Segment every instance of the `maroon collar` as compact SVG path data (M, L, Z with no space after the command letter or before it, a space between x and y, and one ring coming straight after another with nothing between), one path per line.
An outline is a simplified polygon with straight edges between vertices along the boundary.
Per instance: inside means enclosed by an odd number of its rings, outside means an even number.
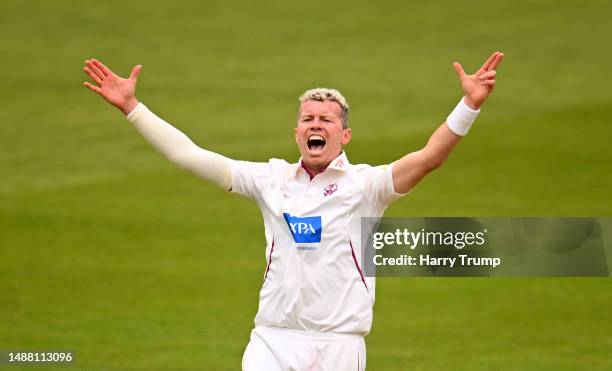
M306 172L309 176L311 181L317 174L315 174L305 165L303 161L300 161L300 165ZM321 173L325 172L326 168Z
M347 167L348 161L346 157L346 154L343 150L340 155L333 160L325 169L318 174L320 174L330 169L336 170L345 171ZM311 181L317 174L313 173L311 169L306 166L300 157L299 164L299 168L303 169L309 176Z

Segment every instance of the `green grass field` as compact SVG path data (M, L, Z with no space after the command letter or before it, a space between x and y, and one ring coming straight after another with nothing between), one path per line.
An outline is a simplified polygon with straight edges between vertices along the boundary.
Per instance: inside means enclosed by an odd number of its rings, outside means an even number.
M120 113L82 86L84 58L97 57L125 76L136 63L144 64L137 97L204 147L237 159L264 160L274 156L296 161L299 156L292 134L299 94L311 86L337 86L349 98L354 141L346 148L351 162L386 163L421 147L462 95L451 62L458 60L471 73L496 49L507 53L498 73L497 88L472 131L442 169L428 177L412 194L389 207L388 216L611 216L612 107L609 36L610 1L422 2L249 2L165 1L101 2L3 0L0 5L0 350L73 349L77 361L72 366L37 366L30 369L61 370L237 370L252 327L265 265L263 226L255 203L224 193L169 164L140 137ZM385 278L378 281L373 330L367 338L368 370L612 370L612 281L608 279L500 279Z

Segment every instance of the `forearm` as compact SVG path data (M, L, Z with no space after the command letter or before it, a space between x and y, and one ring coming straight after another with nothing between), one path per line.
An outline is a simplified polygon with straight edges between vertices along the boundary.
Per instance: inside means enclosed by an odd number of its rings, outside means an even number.
M421 166L430 171L439 167L444 163L463 136L458 135L451 130L446 122L437 128L428 141L425 147L421 151Z
M463 99L447 118L447 121L438 128L429 139L426 145L421 150L408 154L393 164L393 181L396 192L401 193L405 193L411 190L425 176L442 165L459 142L463 136L467 133L477 116L479 111L465 105Z
M150 111L147 107L140 103L127 115L128 119L148 142L171 162L182 168L186 169L226 190L231 189L230 159L218 154L201 148L196 145L183 133Z
M463 98L448 117L446 122L439 127L430 138L427 144L422 151L422 158L423 166L429 169L434 169L442 165L463 136L465 136L481 111L470 105L469 99Z
M430 138L425 146L420 150L410 153L393 163L392 173L394 188L397 193L407 193L429 173L441 166L461 139L461 137L450 130L445 121L434 133Z

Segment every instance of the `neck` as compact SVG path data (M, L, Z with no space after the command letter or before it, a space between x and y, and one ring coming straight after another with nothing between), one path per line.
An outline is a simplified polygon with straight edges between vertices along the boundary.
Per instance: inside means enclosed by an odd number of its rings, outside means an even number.
M317 175L324 172L329 164L326 165L318 169L314 169L309 166L303 161L301 161L301 165L304 170L309 174L310 178L311 179L312 179Z
M326 164L316 168L309 165L305 163L305 162L302 158L301 162L301 166L310 176L311 181L316 175L317 175L324 172L331 163L333 160ZM338 155L339 157L342 153L342 150Z

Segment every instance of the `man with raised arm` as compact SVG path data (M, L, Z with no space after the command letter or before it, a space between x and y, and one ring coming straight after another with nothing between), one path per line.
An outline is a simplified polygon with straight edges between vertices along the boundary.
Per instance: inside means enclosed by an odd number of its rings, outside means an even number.
M260 302L250 340L243 356L242 369L249 371L304 370L365 370L365 337L370 331L376 279L363 276L360 264L361 250L360 217L381 217L389 204L408 192L428 173L441 166L462 137L466 134L495 85L496 68L505 55L495 51L475 74L467 75L459 63L453 65L461 82L464 96L442 125L436 130L422 149L411 153L388 165L376 166L351 164L342 148L351 141L351 130L348 126L348 103L338 90L320 88L308 90L301 97L294 137L302 156L296 164L277 159L262 163L233 160L198 147L184 134L157 116L135 98L135 88L142 66L136 65L127 79L121 78L96 59L86 59L84 71L94 81L83 84L121 110L150 144L178 166L186 169L226 190L253 199L260 207L264 221L266 242L264 280L260 293Z

